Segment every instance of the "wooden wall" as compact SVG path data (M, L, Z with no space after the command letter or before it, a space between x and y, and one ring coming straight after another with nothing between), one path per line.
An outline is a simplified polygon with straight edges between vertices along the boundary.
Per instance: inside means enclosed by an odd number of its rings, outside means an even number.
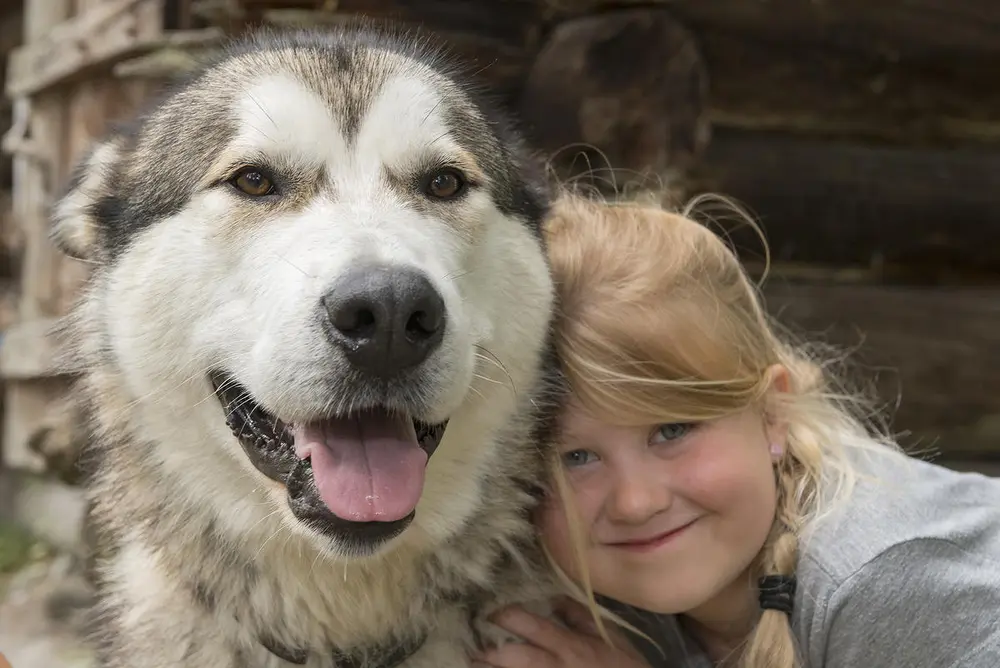
M24 39L6 60L5 150L10 167L0 166L0 217L8 178L12 187L9 214L0 228L6 275L0 271L0 374L4 382L3 461L8 468L55 471L71 481L77 433L47 329L74 297L87 267L58 255L47 241L45 211L81 151L109 120L130 115L164 77L188 67L187 54L253 24L318 25L358 15L406 20L442 33L502 102L519 115L533 144L550 156L563 177L597 176L601 183L663 185L677 198L712 190L744 202L765 227L774 261L765 292L771 309L790 325L856 349L853 357L875 372L885 401L899 403L894 427L914 433L903 442L943 449L950 461L976 466L1000 456L1000 224L993 212L1000 208L1000 12L987 0L768 2L677 0L639 3L626 0L337 0L25 0L23 10L0 13L0 49ZM736 232L733 238L754 262L754 237Z

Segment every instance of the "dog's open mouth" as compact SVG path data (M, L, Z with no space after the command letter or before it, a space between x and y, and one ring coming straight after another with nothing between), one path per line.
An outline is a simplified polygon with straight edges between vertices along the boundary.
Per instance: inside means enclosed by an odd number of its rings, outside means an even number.
M337 416L300 424L287 424L269 413L232 377L222 373L211 373L210 379L225 413L227 422L250 461L262 474L287 486L293 511L303 519L315 523L359 524L378 523L383 525L369 533L384 533L401 531L411 520L422 492L427 461L441 441L448 422L431 425L383 408L373 408L347 416ZM326 518L319 505L320 500L332 517ZM353 534L361 527L351 527Z

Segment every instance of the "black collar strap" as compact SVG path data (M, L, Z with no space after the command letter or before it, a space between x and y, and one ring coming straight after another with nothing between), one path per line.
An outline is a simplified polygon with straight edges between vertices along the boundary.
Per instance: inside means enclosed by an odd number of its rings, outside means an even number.
M416 639L373 647L368 650L348 653L334 650L333 656L336 668L396 668L420 649L426 640L426 635ZM271 653L289 663L297 665L306 665L310 653L306 650L289 648L281 645L270 638L261 638L260 642Z

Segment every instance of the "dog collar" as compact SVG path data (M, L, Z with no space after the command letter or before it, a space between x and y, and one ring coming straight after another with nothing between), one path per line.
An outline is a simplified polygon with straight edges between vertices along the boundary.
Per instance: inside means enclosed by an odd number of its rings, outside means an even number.
M333 656L336 668L396 668L420 649L426 640L426 636L422 636L416 639L373 647L363 651L347 653L335 649ZM269 638L261 638L260 642L271 653L289 663L297 665L306 665L310 652L302 649L286 647Z

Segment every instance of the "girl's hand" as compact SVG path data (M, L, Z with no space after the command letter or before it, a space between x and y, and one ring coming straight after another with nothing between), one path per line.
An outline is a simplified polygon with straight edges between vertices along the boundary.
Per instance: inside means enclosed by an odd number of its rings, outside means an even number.
M526 644L509 643L482 653L474 665L502 668L650 668L621 632L610 621L605 627L615 646L609 646L599 633L588 609L573 600L565 599L560 601L557 608L570 628L565 628L550 620L539 617L515 606L497 613L492 621L509 632L522 638Z
M11 668L10 664L9 664L1 652L0 655L0 668Z

